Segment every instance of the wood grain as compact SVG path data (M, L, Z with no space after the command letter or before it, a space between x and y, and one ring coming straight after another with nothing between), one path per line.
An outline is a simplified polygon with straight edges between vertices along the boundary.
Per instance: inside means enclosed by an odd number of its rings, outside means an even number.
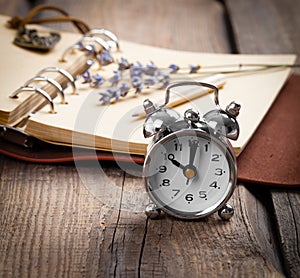
M247 198L248 192L243 186L239 186L235 193L231 203L237 209L234 221L226 222L220 221L216 215L202 221L192 222L186 222L173 219L168 217L163 221L150 221L147 229L146 244L144 250L144 263L143 267L147 275L161 277L165 273L167 277L199 277L203 276L216 277L239 277L245 274L251 276L256 276L262 273L267 277L272 275L280 277L280 273L265 254L256 238L253 230L249 227L247 211L243 211L247 206L243 203ZM149 264L149 258L156 259L157 265ZM161 263L165 268L164 272L161 272ZM171 258L173 260L173 264L168 263ZM179 264L179 268L174 267Z
M70 14L83 20L92 28L104 28L110 30L118 35L122 39L150 45L182 50L199 51L199 50L211 52L230 52L230 46L227 40L223 39L227 32L224 23L222 6L218 2L205 0L200 1L196 0L189 0L185 1L179 0L172 1L172 5L168 0L154 1L151 4L147 1L127 0L125 4L123 0L81 1L73 1L67 0L63 2L56 0L49 1L36 1L39 3L55 5L62 7ZM17 13L24 17L28 11L28 5L22 5L23 11L14 1L10 1L9 7L5 11L2 7L3 13L13 16ZM50 27L70 31L77 31L71 24L67 23L62 24L60 23L55 25L51 24ZM52 12L44 12L39 15L43 17L56 15Z
M288 277L299 277L300 265L300 214L299 210L300 200L300 194L299 190L278 190L274 190L271 194L272 200L274 205L274 209L276 216L276 222L280 240L280 246L284 255L284 262L286 266Z
M299 63L300 45L300 33L299 29L300 23L299 15L300 9L300 2L291 0L283 1L274 0L262 1L255 1L255 13L246 12L253 8L254 3L246 0L238 1L226 0L226 5L228 9L235 35L237 39L238 50L242 53L294 53L298 55L297 63ZM300 207L300 191L270 190L270 197L274 206L274 211L276 222L276 227L280 241L280 246L283 256L286 270L289 277L298 277L300 272L299 226L300 216L295 209L295 207ZM300 73L300 68L292 70L295 73Z
M254 2L245 0L239 1L229 0L225 0L226 5L232 24L236 40L237 47L240 53L259 54L299 54L300 50L300 30L299 32L300 20L299 16L300 10L300 2L292 0L281 1L279 0L258 0ZM293 70L297 73L300 73L300 68ZM300 62L300 58L298 55L297 61L298 65Z
M0 224L1 251L0 266L1 276L24 276L37 277L69 275L73 277L85 276L116 277L128 276L165 277L198 277L202 275L232 277L244 274L256 276L262 272L267 276L281 277L280 271L274 265L271 259L266 255L249 223L246 203L248 192L243 186L238 187L231 202L236 209L236 215L231 222L223 222L215 215L205 220L192 222L177 220L166 216L160 220L153 221L146 219L144 213L129 206L125 194L133 191L135 196L144 189L141 178L135 177L113 167L105 168L105 172L112 186L120 188L120 194L114 195L114 201L120 203L118 207L103 206L103 199L92 189L102 185L103 179L99 181L98 167L90 164L84 165L79 169L73 166L33 165L6 159L3 168L0 187L1 209ZM132 197L132 204L137 203L137 199ZM138 200L142 202L148 201L142 197Z
M229 222L221 222L216 215L200 221L182 221L166 216L159 220L148 220L141 209L148 199L143 192L143 183L140 177L130 174L114 165L104 163L100 169L99 164L63 165L44 165L24 163L4 157L0 162L1 177L0 184L0 276L9 277L59 277L63 276L80 277L221 277L278 277L292 273L282 267L282 260L272 226L274 222L270 216L276 200L264 190L249 191L245 186L239 185L230 202L237 209L234 218ZM94 26L107 28L117 33L120 38L142 43L178 49L215 52L232 52L224 17L226 13L221 2L204 0L172 1L125 1L105 1L55 1L50 4L57 4ZM18 9L25 15L29 4L10 1L8 8L6 2L2 1L0 7L7 14L14 15ZM69 25L58 25L58 28L73 28ZM257 13L256 9L252 8L253 12L248 15ZM235 35L242 36L238 33L235 25ZM292 233L290 241L295 240ZM37 1L47 3L51 1ZM269 202L265 201L265 195Z
M12 1L0 0L0 13L5 15L16 16L14 15L19 15L24 17L31 8L32 6L33 5L29 2L31 1Z

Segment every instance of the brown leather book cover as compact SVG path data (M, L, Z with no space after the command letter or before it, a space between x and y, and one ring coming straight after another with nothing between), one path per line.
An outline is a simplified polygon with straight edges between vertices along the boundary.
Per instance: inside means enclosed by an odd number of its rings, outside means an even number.
M300 75L292 75L283 88L269 111L238 159L238 174L239 180L254 183L282 186L300 186Z

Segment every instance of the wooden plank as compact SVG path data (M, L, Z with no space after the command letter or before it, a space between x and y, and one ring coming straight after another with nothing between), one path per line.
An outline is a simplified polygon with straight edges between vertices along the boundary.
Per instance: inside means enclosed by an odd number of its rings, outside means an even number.
M29 277L67 276L78 277L90 270L94 271L99 268L92 265L94 259L100 251L99 246L95 245L95 240L99 240L98 244L102 242L103 234L106 224L104 220L107 213L115 219L117 213L113 210L103 207L101 203L89 193L88 188L84 186L74 166L35 165L18 162L6 159L1 178L0 193L1 199L0 203L1 207L0 221L1 225L0 234L1 239L0 276ZM110 168L106 172L110 180L121 186L123 174L121 170Z
M145 1L138 2L133 0L127 1L123 9L124 1L120 0L116 1L103 1L102 11L99 16L98 2L94 1L89 2L88 10L93 11L95 20L90 23L94 26L103 26L119 34L123 39L156 46L195 51L202 49L202 51L219 52L229 51L229 46L226 40L222 39L226 31L223 24L222 11L222 7L216 3L211 3L211 1L204 1L190 0L186 1L176 0L171 4L166 1L154 2L151 4ZM210 36L211 32L219 33L219 36ZM87 22L91 17L86 17ZM152 27L150 28L143 28L146 26ZM201 29L201 34L198 33Z
M125 4L123 0L105 1L78 1L75 3L69 0L62 2L58 0L48 1L38 1L39 4L47 4L59 6L66 10L71 15L79 18L88 24L92 28L104 28L110 30L115 33L122 39L150 45L182 50L217 52L230 52L230 46L227 41L223 39L227 32L223 20L223 11L222 6L217 3L205 0L200 1L194 0L182 1L180 0L172 1L172 5L167 1L154 2L150 4L146 1L127 0ZM22 10L14 1L10 1L10 8L2 12L12 16L18 11L23 18L27 14L27 9ZM69 31L77 31L70 23L60 23L56 25L48 25ZM50 12L42 12L39 17L53 16L56 13Z
M300 265L300 220L299 222L300 216L299 208L300 202L300 194L299 190L274 190L271 195L274 206L274 210L276 214L277 228L279 233L280 243L281 248L284 255L284 260L286 267L287 272L289 277L299 277Z
M150 221L147 228L146 243L143 254L142 267L146 275L151 276L160 277L165 273L167 277L199 277L203 276L216 277L239 277L244 275L248 276L281 276L279 271L275 269L274 265L264 252L259 243L252 228L249 224L250 220L247 214L247 205L245 202L248 198L249 193L243 186L239 186L232 201L233 206L237 209L235 217L230 223L220 221L215 215L203 221L191 222L185 222L166 217L165 221ZM156 264L149 263L149 258L156 260ZM168 263L170 259L174 262L172 264ZM161 268L163 263L163 272Z
M14 16L16 15L25 16L30 9L31 9L31 5L30 1L12 1L0 0L0 13L2 14Z
M226 2L235 34L237 38L237 44L238 48L241 53L293 53L298 54L297 64L299 63L300 45L300 34L299 30L300 22L299 14L300 10L300 2L291 0L285 1L272 0L264 1L255 1L256 13L245 12L253 8L254 3L245 0L239 1L233 1L229 0L224 2ZM289 277L298 277L300 272L299 228L300 216L295 208L300 206L300 192L292 190L271 190L271 199L273 203L275 217L280 240L280 244L285 264L286 271ZM300 73L300 69L294 69L294 73ZM267 5L268 9L264 9Z
M169 217L154 221L146 218L141 208L148 200L143 193L143 183L140 177L128 174L114 166L103 165L105 174L111 182L108 182L97 164L89 164L76 167L72 165L40 165L24 163L5 158L0 183L0 251L0 276L28 276L32 277L51 276L139 276L181 276L194 277L205 276L214 277L267 276L282 277L282 269L273 236L267 207L241 184L230 202L236 209L235 217L229 222L221 222L216 215L201 221L182 221ZM58 4L69 11L72 15L82 18L93 26L104 27L117 33L120 38L142 43L179 49L216 52L231 52L225 28L223 7L219 2L204 0L146 2L142 1L127 1L124 8L124 1L61 1L55 0L50 4ZM263 236L259 231L264 230Z
M36 277L68 275L77 276L145 276L183 276L196 277L206 274L212 276L222 275L227 276L247 274L255 276L262 273L279 277L280 273L264 252L256 238L248 219L246 202L248 193L244 187L240 186L231 202L236 209L236 216L229 222L223 222L215 215L202 221L190 222L177 220L167 216L160 220L147 220L139 204L147 204L148 198L143 194L139 195L143 190L142 179L127 174L123 183L123 171L113 168L106 168L105 172L113 186L120 188L119 194L114 194L114 201L119 203L119 207L103 206L103 199L92 189L102 185L97 173L98 165L84 165L79 169L72 166L34 165L6 159L4 166L0 186L0 204L1 208L0 221L1 254L0 265L1 276L30 276ZM131 209L130 204L139 206L139 208Z
M237 47L240 53L247 53L251 54L255 53L260 54L291 54L289 53L299 54L300 50L300 34L299 30L300 22L299 14L300 10L300 2L292 0L281 1L279 0L259 0L254 2L245 0L239 1L229 0L225 0L226 5L233 28L233 32L235 36ZM298 55L297 61L298 65L300 62L300 58ZM300 74L300 68L294 71Z

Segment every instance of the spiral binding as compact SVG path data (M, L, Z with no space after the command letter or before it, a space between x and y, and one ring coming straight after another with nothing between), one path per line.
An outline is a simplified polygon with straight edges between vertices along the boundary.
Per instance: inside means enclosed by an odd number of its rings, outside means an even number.
M22 86L13 93L10 97L13 98L17 98L19 93L22 92L29 91L38 93L44 97L48 102L50 106L50 113L54 114L55 113L53 100L52 99L48 93L44 90L40 88L36 87L26 86Z
M66 57L70 51L78 50L87 54L87 57L82 70L72 75L68 70L58 67L47 67L42 69L33 77L27 81L19 88L10 95L10 98L18 98L19 94L26 91L40 94L48 103L50 107L50 113L55 113L53 98L51 96L43 87L33 86L32 83L47 83L53 87L58 93L61 99L61 104L67 104L64 89L70 84L72 88L72 95L76 94L76 85L75 83L77 76L81 74L94 64L97 60L100 64L100 57L103 51L110 52L114 48L119 49L119 44L117 36L108 30L102 29L92 29L87 33L76 43L65 50L59 62L66 62ZM54 79L46 75L51 72L56 72L62 76L61 83L56 79Z
M41 76L37 75L29 80L24 84L24 86L28 86L32 83L34 83L38 81L45 81L54 86L57 90L61 96L61 102L62 104L66 104L64 90L62 87L55 79L47 77L48 76Z

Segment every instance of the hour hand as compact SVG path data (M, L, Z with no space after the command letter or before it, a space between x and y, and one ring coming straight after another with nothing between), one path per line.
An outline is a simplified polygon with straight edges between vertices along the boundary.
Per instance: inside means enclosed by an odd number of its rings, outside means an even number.
M176 160L175 161L175 156L173 154L169 154L168 157L168 158L172 163L172 164L181 169L184 169L185 166L184 166L179 162Z

